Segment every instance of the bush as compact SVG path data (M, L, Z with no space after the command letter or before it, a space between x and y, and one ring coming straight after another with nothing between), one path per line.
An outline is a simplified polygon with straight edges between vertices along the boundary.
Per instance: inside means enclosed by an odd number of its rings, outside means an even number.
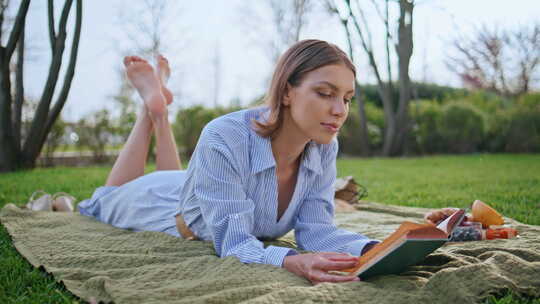
M63 142L63 139L66 132L66 127L67 125L60 115L54 123L48 135L47 134L47 139L44 145L42 153L44 152L45 160L44 166L52 166L52 160L53 154L60 146Z
M106 109L97 111L87 116L89 118L83 118L78 121L75 126L75 131L78 136L77 146L82 150L86 148L90 149L93 153L94 161L98 162L102 162L106 160L106 146L111 143L114 132L113 122L110 117L110 112Z
M506 139L504 149L505 152L520 153L533 153L540 152L540 107L538 107L531 109L525 106L519 106L509 111L509 125L504 135Z
M202 130L210 121L224 114L238 110L236 107L226 108L217 108L211 109L198 105L187 108L181 109L177 114L173 128L177 144L181 153L184 158L189 159L194 151Z
M439 130L441 138L444 143L446 152L455 153L469 153L478 151L479 146L483 139L486 131L486 124L484 114L473 105L461 102L453 102L443 106L441 115L437 120L437 129Z
M531 93L520 96L517 101L517 105L521 107L538 110L540 107L540 92L536 92L538 93Z
M445 147L442 136L440 134L438 128L437 123L441 118L442 112L441 107L437 101L427 100L420 100L410 103L409 112L413 121L412 136L415 140L417 148L415 150L422 154L428 153L429 154L443 152Z
M469 91L464 89L454 88L430 83L412 82L412 95L414 99L434 100L441 102L447 99L454 99L457 97L464 97L469 95ZM363 85L359 87L367 99L368 100L378 107L382 108L382 100L379 94L377 85ZM397 102L395 104L396 107L399 99L399 84L395 82L393 86L392 99Z
M378 107L372 103L371 102L367 102L366 104L365 102L365 110L367 119L372 125L380 130L383 130L385 125L383 109ZM378 140L382 141L382 138Z
M483 142L481 145L481 149L484 151L493 153L504 152L506 144L508 129L509 124L510 126L511 116L508 110L499 110L494 113L488 116L487 121L488 128Z
M360 155L361 147L359 137L360 116L358 110L358 103L353 102L350 108L348 117L345 123L342 127L338 138L340 145L340 153L351 155ZM382 144L382 128L384 125L384 115L381 109L375 106L374 104L368 102L364 104L366 113L368 133L370 146L371 149L378 149Z
M524 95L517 99L512 107L500 109L488 117L488 125L489 127L484 145L484 149L489 152L535 153L540 151L540 93L531 93Z
M477 90L468 95L463 97L458 100L461 102L466 103L472 105L476 108L489 115L496 113L497 111L506 109L512 106L511 100L502 98L494 93L485 91Z

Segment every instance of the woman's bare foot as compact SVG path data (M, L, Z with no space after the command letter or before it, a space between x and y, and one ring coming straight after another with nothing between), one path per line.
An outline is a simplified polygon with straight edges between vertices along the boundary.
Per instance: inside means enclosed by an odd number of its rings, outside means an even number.
M124 59L124 64L126 68L126 74L131 83L137 90L143 100L151 118L160 117L167 113L166 100L162 92L160 81L154 72L154 70L150 64L145 60L137 56L126 56Z
M168 61L164 56L160 55L159 54L156 58L157 63L156 66L156 73L161 85L162 90L162 94L163 94L166 100L167 105L171 104L173 100L173 96L169 89L166 86L168 80L170 76L170 68L168 62Z

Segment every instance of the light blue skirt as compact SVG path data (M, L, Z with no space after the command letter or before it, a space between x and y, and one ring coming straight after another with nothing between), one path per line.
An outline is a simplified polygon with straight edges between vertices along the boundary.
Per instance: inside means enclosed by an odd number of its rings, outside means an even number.
M78 206L79 212L83 215L93 217L100 221L120 228L138 231L153 231L164 232L177 237L181 237L177 231L175 217L180 212L180 196L186 177L186 171L157 171L140 177L120 186L103 186L96 189L91 198L80 202Z

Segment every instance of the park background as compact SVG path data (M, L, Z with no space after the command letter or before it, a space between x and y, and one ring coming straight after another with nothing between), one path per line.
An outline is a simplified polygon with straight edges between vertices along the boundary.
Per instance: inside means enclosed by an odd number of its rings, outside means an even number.
M540 2L533 0L509 1L463 0L386 1L382 0L336 1L267 0L263 1L232 0L228 1L6 1L2 2L0 129L0 168L7 173L0 174L0 206L13 202L22 206L36 189L50 192L66 191L80 199L88 198L94 189L102 184L117 153L133 124L142 103L126 81L122 67L123 55L137 54L151 61L156 54L166 54L173 69L169 85L176 99L168 112L185 166L194 148L200 131L208 121L220 115L261 103L278 55L297 40L310 38L323 39L336 44L352 56L358 69L357 93L351 107L348 121L339 133L340 155L337 166L339 176L352 175L369 190L367 200L390 204L435 208L449 206L466 207L476 199L483 199L505 215L528 224L540 224L540 24ZM2 253L0 279L3 302L74 302L75 298L43 272L32 268L16 253L3 226L0 241ZM503 293L486 300L497 303L538 303L538 299ZM153 169L151 152L149 171Z
M345 1L263 1L252 3L237 1L190 2L172 1L110 1L105 5L99 1L84 2L77 56L73 64L73 76L65 95L61 94L62 77L69 71L76 21L75 7L67 17L64 59L56 74L50 72L57 66L50 60L54 53L47 30L49 6L44 2L34 2L29 6L25 29L24 64L21 74L25 102L11 110L16 143L6 143L1 154L19 154L12 159L23 167L33 167L36 156L41 155L40 165L52 165L51 155L74 156L73 151L84 151L90 162L109 161L127 137L141 102L124 78L122 56L135 53L151 61L156 54L162 53L168 57L173 69L169 85L176 98L169 111L180 150L185 159L190 156L202 127L211 119L227 112L260 103L271 76L272 68L280 54L298 39L317 38L333 42L352 55L358 68L358 92L347 123L340 133L341 156L401 156L455 153L537 153L540 149L538 108L540 76L538 42L540 6L537 1L519 1L519 5L511 5L502 1L415 1L410 26L399 27L400 7L396 1L351 1L348 8ZM35 111L39 102L48 104L65 103L56 111L49 111L47 121ZM52 9L59 24L63 7L59 1ZM18 7L15 1L6 10L7 17L16 15ZM15 80L17 56L13 56L11 79ZM37 134L30 129L41 129L44 124L48 134ZM50 78L57 78L56 89L50 90ZM4 22L4 31L9 31L11 17ZM11 152L5 152L6 146L18 146ZM82 163L80 157L65 164ZM10 86L15 92L17 80Z

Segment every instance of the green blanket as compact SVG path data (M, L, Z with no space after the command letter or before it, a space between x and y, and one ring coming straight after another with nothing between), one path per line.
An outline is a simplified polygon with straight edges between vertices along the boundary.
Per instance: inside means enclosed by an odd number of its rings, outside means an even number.
M336 284L325 283L313 286L306 280L283 269L267 265L245 265L232 257L221 259L216 256L211 243L198 241L186 241L163 233L149 232L134 232L118 229L77 214L34 212L19 209L13 205L7 205L0 213L0 221L7 229L18 251L35 267L42 266L73 293L85 300L121 303L234 303L238 302L261 303L308 303L317 302L340 303L477 303L489 295L511 290L519 294L540 297L540 227L527 225L508 219L520 232L521 236L515 239L447 244L429 256L420 264L409 268L403 274L377 277L367 281ZM420 221L426 209L389 206L372 203L363 203L358 212L336 214L336 221L339 226L381 239L393 232L403 220ZM295 246L291 241L283 240L280 245Z

